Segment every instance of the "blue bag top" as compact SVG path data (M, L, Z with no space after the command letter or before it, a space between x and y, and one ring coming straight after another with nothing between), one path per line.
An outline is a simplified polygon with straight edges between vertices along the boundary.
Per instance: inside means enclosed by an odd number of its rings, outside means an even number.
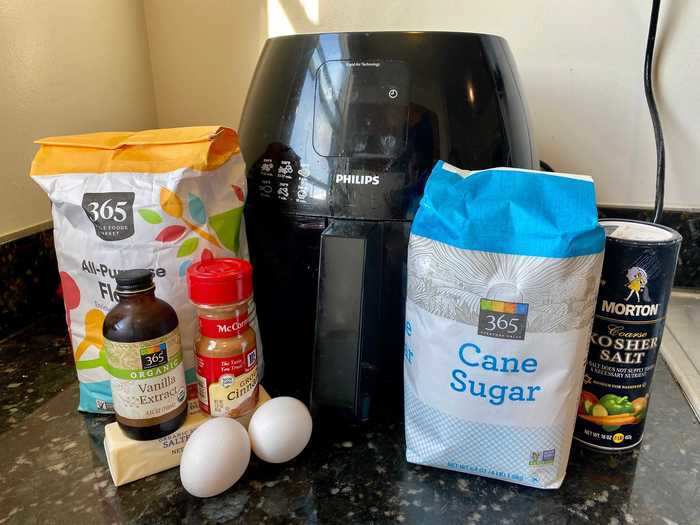
M461 249L556 258L563 258L595 254L603 251L605 240L604 230L598 223L594 185L591 177L542 172L512 168L497 168L471 172L458 169L439 160L434 167L426 185L425 191L412 226L412 234L436 240Z

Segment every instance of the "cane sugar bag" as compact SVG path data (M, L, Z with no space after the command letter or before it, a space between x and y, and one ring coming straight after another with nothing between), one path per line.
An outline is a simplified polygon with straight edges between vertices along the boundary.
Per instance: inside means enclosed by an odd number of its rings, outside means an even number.
M466 173L440 161L430 176L420 208L413 223L409 245L404 368L407 461L544 488L559 488L565 474L582 382L604 248L604 232L598 224L593 181L588 177L503 168Z
M80 386L80 410L91 412L111 412L112 406L109 373L104 369L100 352L102 345L102 321L115 302L115 276L118 271L133 268L149 268L154 273L157 296L170 304L178 313L188 385L191 395L195 383L193 344L197 316L186 295L185 272L192 262L212 257L237 256L247 258L247 247L241 225L246 183L237 134L232 129L215 127L194 127L130 132L102 133L46 138L36 142L41 146L32 164L31 176L46 191L52 202L55 244L66 310L66 319L71 339Z

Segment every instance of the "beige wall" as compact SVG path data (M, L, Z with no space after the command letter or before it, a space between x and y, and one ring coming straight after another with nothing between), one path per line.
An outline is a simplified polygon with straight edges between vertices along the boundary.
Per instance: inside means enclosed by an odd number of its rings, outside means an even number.
M0 0L0 161L3 199L0 208L0 241L50 219L50 205L44 193L28 176L29 167L36 148L31 141L43 136L107 130L144 129L157 125L142 0Z
M211 124L219 124L237 127L248 84L254 70L261 47L266 37L264 0L146 0L145 6L159 126L166 127Z
M562 171L592 174L597 182L599 201L606 204L652 205L655 162L653 135L642 88L642 65L651 1L603 0L588 2L576 0L225 0L145 0L154 69L160 126L186 125L203 121L237 123L258 50L266 37L299 32L378 30L442 30L488 32L505 36L511 44L527 94L541 157ZM700 78L700 32L696 31L700 14L700 1L675 0L662 3L658 91L667 143L668 172L667 199L668 206L700 208L700 117L700 96L696 96Z

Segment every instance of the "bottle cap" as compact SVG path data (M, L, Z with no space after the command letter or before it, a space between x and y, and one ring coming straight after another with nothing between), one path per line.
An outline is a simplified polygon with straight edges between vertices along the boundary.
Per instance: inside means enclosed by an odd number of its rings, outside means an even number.
M187 271L187 277L188 293L191 301L196 304L223 305L241 302L249 298L252 294L252 267L250 263L244 260L233 258L216 258L202 261L191 265Z
M133 293L145 291L154 288L153 276L150 270L146 269L131 269L129 270L123 270L118 272L115 278L117 283L117 292L126 293Z

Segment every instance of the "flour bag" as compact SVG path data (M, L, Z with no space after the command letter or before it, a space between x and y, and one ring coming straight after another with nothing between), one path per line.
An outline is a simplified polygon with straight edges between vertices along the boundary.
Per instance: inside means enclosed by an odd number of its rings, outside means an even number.
M604 249L604 233L597 220L594 185L589 177L504 168L467 172L438 161L431 175L412 227L409 246L404 369L407 458L409 462L495 478L540 488L559 488L565 475L586 359Z
M102 345L102 325L105 315L115 303L115 274L123 269L148 268L154 274L157 296L170 304L178 314L189 396L196 398L193 344L196 325L195 311L187 296L185 272L192 262L214 257L247 257L247 246L241 225L246 189L244 168L235 131L218 127L193 127L135 132L116 132L45 138L38 141L40 148L32 163L31 176L47 193L52 203L54 238L68 326L80 385L80 410L91 412L112 412L112 402L109 375L100 356Z

